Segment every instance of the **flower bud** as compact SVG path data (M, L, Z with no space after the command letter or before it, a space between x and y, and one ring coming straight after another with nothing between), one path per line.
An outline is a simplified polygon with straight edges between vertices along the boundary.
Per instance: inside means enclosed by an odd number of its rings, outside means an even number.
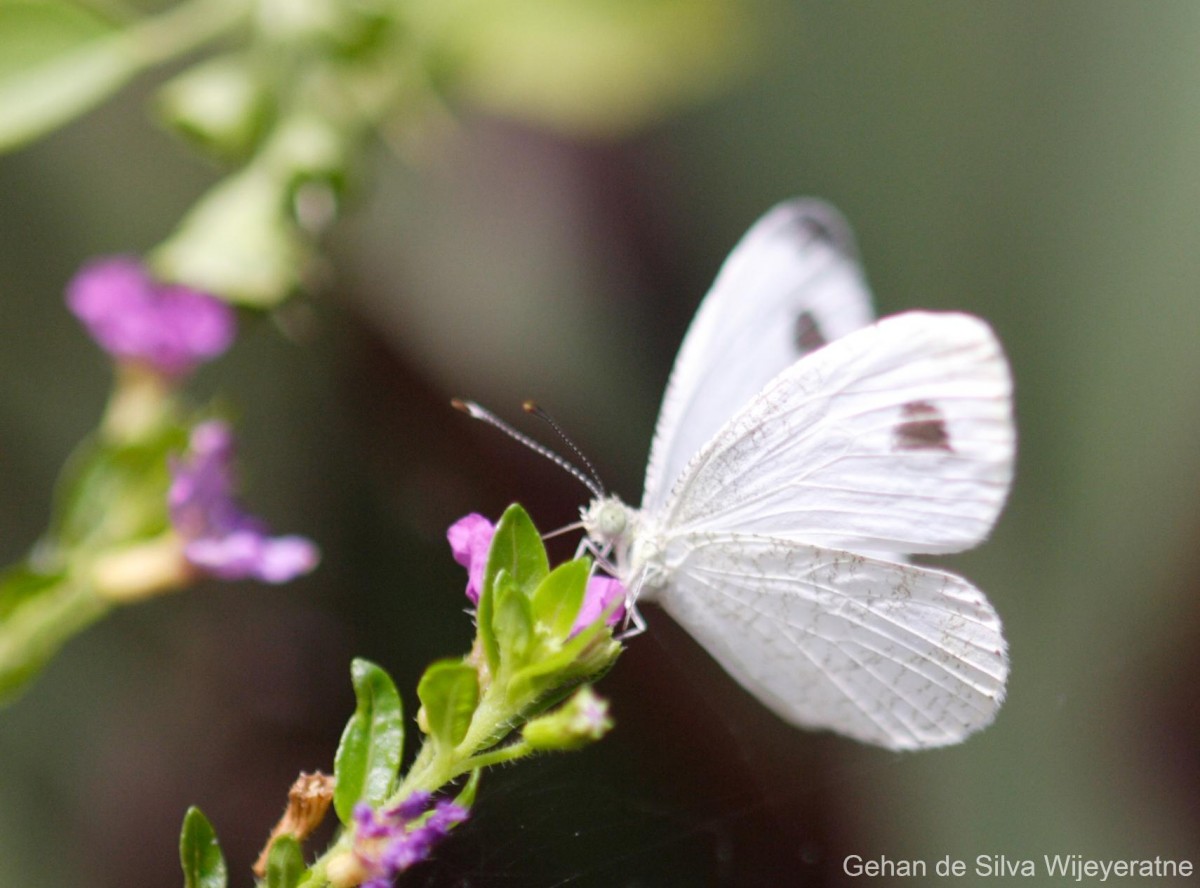
M212 153L222 157L244 156L265 130L267 99L261 83L247 59L239 56L224 56L209 61L188 70L166 84L159 93L159 112L168 124Z
M286 810L273 829L252 870L260 878L265 877L271 848L277 838L284 835L290 835L302 842L321 824L332 801L335 785L335 779L320 772L310 773L301 773L289 790Z
M151 262L162 277L223 294L229 301L264 308L279 304L300 284L308 256L306 244L296 230L288 209L289 182L274 169L253 165L221 182L193 207L174 234L154 251Z
M526 742L534 749L564 751L578 749L602 738L614 726L608 716L608 703L593 692L586 684L578 690L568 701L552 713L533 719L525 725L522 734Z

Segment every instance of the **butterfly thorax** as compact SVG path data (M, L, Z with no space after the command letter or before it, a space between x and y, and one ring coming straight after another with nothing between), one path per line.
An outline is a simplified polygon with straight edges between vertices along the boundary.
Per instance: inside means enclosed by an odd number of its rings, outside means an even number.
M600 555L607 555L618 577L634 597L651 591L661 585L664 575L662 546L657 529L644 512L626 504L618 496L613 495L593 500L581 513L582 524L589 539Z

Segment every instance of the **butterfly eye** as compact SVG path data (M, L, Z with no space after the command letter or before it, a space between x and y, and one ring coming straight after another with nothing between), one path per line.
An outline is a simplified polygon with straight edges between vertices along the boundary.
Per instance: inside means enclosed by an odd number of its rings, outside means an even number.
M620 536L625 532L627 524L625 509L619 503L605 502L599 511L596 520L596 528L600 535L607 539L613 539Z

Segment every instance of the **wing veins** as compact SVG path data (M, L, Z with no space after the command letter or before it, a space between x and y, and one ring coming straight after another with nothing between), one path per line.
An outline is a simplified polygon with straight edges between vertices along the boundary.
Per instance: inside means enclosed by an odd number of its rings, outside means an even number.
M881 717L869 709L847 689L848 685L839 676L822 665L809 650L789 633L785 633L785 638L791 643L792 647L804 657L814 669L835 687L842 696L847 701L865 718L886 736L892 733ZM689 575L716 594L732 600L761 616L771 617L741 599L726 592L723 587L704 580L694 572ZM829 640L811 631L796 627L786 621L782 621L788 628L803 632L828 644L833 644ZM912 738L917 739L912 726L902 721L902 725ZM863 664L851 657L861 668ZM778 625L778 621L771 621Z
M861 599L855 598L845 591L818 581L809 573L803 581L813 587L824 591L844 601L859 605L882 620L909 635L925 642L935 648L945 650L941 644L881 611L872 608ZM936 601L922 600L921 604L934 612L963 620L987 629L993 628L988 621L941 606ZM694 576L697 570L722 577L737 577L743 574L707 565L690 569L689 574ZM994 649L971 639L955 637L980 651L990 653ZM993 679L999 679L982 667L958 657L959 662L966 662L982 674ZM794 581L796 579L785 575L766 575L766 578L782 582ZM745 605L742 599L727 592L721 593ZM856 621L856 625L877 632L866 625ZM913 654L922 654L917 650L905 645ZM936 659L926 655L921 656L937 664ZM894 601L897 599L881 597L881 600ZM736 584L731 584L732 588L737 588ZM897 563L897 567L906 567Z
M893 709L880 709L906 731L912 740L919 742L922 737L940 733L936 729L939 723L929 713L927 708L915 702L911 691L899 688L896 677L884 675L876 664L888 661L915 678L942 690L984 717L993 714L993 707L988 707L958 693L961 688L947 686L933 676L904 661L897 660L885 651L858 642L851 648L812 629L784 620L778 620L750 603L711 584L706 583L715 593L724 595L746 609L768 620L781 629L784 638L812 664L860 712L878 727L884 726L837 678L840 672L830 670L816 660L795 633L818 640L839 653L874 680L877 685L893 694L906 705L914 718ZM938 677L954 676L936 661L908 648L920 661L929 663L936 668ZM877 629L838 615L842 619L864 629L880 639L887 638ZM995 700L969 682L962 681L966 688L987 700ZM963 728L969 728L975 722L956 716ZM874 657L863 657L860 652L866 652ZM942 716L953 715L948 711L942 711Z
M853 647L873 655L874 662L889 661L905 673L943 691L981 716L988 717L994 713L996 698L971 680L959 675L934 658L871 626L838 613L838 618L865 630L882 641L893 640L918 659L911 661L897 659L885 650L861 642L852 642ZM705 583L715 594L721 594L780 628L787 626L784 638L827 678L865 715L872 717L834 678L836 674L818 663L793 632L816 639L836 650L869 675L881 686L901 699L912 711L934 728L938 722L928 714L927 707L920 705L910 696L913 692L899 688L897 677L885 675L872 664L872 658L856 655L850 647L815 630L786 620L779 620L747 601L711 583ZM914 739L919 737L911 722L892 710L887 712L903 722ZM955 658L960 662L966 663L985 676L992 677L986 671L961 658ZM969 727L976 722L957 716L963 727ZM916 663L924 663L933 667L932 673L916 667ZM949 710L943 710L942 715L953 715ZM918 633L911 633L920 639L924 637Z

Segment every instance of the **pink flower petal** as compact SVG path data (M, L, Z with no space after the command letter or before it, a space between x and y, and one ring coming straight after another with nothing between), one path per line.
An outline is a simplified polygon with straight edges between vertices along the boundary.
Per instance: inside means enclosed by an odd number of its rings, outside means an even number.
M455 561L468 569L468 582L465 595L474 603L478 603L482 589L488 554L495 531L495 526L485 517L476 513L471 513L452 524L447 532L447 538L450 544Z
M167 375L176 376L188 373L198 365L222 354L233 341L236 329L235 314L229 305L211 295L179 286L161 285L152 279L140 262L133 257L119 256L95 261L85 266L68 285L66 299L68 306L100 346L116 359L142 362Z
M610 577L595 575L589 579L583 602L572 629L572 635L595 622L606 610L625 598L626 590L618 580ZM614 626L624 619L626 607L622 603L606 618L607 625Z
M246 512L236 497L232 462L235 448L232 433L226 423L211 421L196 426L191 433L189 454L171 464L172 480L168 492L168 507L174 528L185 540L185 557L196 567L214 576L229 580L252 578L271 583L282 583L313 570L319 561L319 550L310 540L297 536L272 537L263 522Z

